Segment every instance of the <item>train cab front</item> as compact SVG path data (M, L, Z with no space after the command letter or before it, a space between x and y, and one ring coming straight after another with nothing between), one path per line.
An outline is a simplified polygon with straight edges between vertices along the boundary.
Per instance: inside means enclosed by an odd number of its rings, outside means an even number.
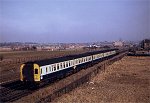
M26 63L21 65L20 70L20 80L25 84L30 85L34 84L33 85L41 83L40 82L40 70L39 65L38 65L34 63L30 62L31 63Z

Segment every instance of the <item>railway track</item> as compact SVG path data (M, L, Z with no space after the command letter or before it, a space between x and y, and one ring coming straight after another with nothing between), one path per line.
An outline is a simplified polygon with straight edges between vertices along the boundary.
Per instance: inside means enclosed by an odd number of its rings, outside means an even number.
M90 70L90 72L85 75L84 76L82 72L81 74L82 74L80 78L74 79L73 80L75 81L70 80L69 84L67 84L68 82L67 83L63 83L64 85L57 83L57 81L53 82L53 83L45 84L45 85L40 87L39 89L43 89L42 88L49 86L53 87L54 84L59 85L57 86L54 86L55 89L51 89L55 91L51 91L50 95L46 96L48 97L37 98L39 99L34 101L41 102L46 100L47 101L51 101L55 98L61 95L70 91L74 88L75 88L80 85L84 83L85 82L86 82L91 78L92 74L96 75L99 71L99 69L105 68L105 64L106 65L110 64L117 60L120 60L117 58L121 58L123 55L121 57L117 56L113 59L110 59L110 61L103 64L100 68L92 70ZM26 88L23 84L20 83L22 82L16 81L15 82L4 84L1 85L0 92L0 102L12 102L21 98L38 90L38 89L34 89L34 90ZM58 87L57 90L56 87ZM75 76L78 77L80 76ZM61 86L60 88L59 86ZM63 87L62 89L62 85Z
M19 81L15 81L10 83L4 84L2 84L0 90L0 102L11 102L20 98L23 96L28 94L29 93L31 92Z
M0 97L4 95L8 95L6 94L14 91L16 90L14 89L21 89L21 88L23 85L18 81L14 81L14 82L1 85L2 88L0 89L1 91Z
M11 78L12 80L11 76L12 76L14 77L15 74L15 77L16 80L19 76L19 75L16 75L17 73L18 74L20 65L25 62L29 61L40 60L45 59L52 58L56 57L55 58L63 56L78 54L80 54L85 52L87 51L78 51L76 52L72 52L68 53L68 54L64 52L65 53L63 53L52 55L37 56L33 57L22 57L18 58L14 59L16 58L11 58L11 59L7 61L8 60L4 61L6 60L2 61L0 61L0 74L1 72L0 79L0 83L7 81L9 81ZM14 60L11 60L12 59Z
M30 87L30 88L21 83L19 80L17 80L9 83L5 83L0 85L0 102L12 102L21 98L29 94L33 93L33 92L48 86L52 85L52 83L57 83L58 80L53 81L49 82L46 83L37 88L36 88L33 86Z
M12 102L18 99L19 99L24 96L28 95L28 94L32 92L27 90L23 90L21 91L14 91L10 93L7 95L0 97L1 98L1 102Z

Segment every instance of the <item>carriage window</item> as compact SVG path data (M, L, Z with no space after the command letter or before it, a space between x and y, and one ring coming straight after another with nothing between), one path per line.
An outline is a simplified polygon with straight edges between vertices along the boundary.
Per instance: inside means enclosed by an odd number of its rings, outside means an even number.
M74 59L73 61L73 65L76 65L76 63Z
M59 64L57 64L57 70L59 70Z
M62 63L60 63L60 68L62 68Z
M51 71L51 67L49 65L49 71Z
M65 61L63 64L64 64L64 69L66 66L65 65Z
M70 61L70 67L72 65L72 61Z
M89 57L87 57L87 61L89 61Z
M35 74L38 74L38 69L35 69Z
M66 62L66 67L68 67L68 62Z
M74 65L74 61L72 60L71 64Z
M41 69L41 75L42 73L42 67Z
M76 59L76 64L78 64L78 59Z
M56 66L54 64L53 69L54 67L54 72L56 70Z
M47 66L46 68L46 73L47 71Z
M69 67L70 65L70 60L69 62Z

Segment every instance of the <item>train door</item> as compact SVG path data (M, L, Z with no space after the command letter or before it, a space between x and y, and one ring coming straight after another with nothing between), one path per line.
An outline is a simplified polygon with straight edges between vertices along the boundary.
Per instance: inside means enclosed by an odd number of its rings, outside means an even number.
M34 81L40 81L40 72L41 74L40 69L39 65L35 64L34 65Z

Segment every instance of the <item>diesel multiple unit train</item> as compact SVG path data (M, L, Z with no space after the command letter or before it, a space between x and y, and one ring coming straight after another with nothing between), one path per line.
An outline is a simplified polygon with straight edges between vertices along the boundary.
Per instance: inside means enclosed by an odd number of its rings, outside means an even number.
M111 49L109 50L105 50L90 52L85 53L76 55L73 55L56 58L50 59L40 60L32 62L27 62L21 65L20 70L20 80L23 82L28 82L38 84L43 81L45 80L49 80L49 81L53 79L54 78L58 78L67 75L68 73L72 73L76 72L80 70L88 65L91 65L99 62L112 57L118 54L118 49Z

